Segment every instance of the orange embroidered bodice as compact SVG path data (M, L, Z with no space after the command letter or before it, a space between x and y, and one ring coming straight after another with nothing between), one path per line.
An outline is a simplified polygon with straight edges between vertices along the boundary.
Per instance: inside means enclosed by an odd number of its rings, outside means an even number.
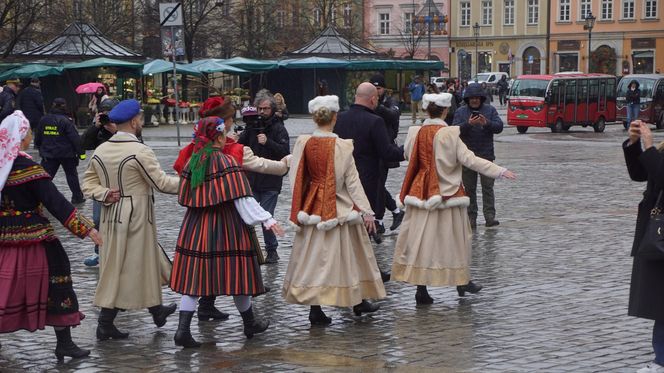
M337 218L335 169L334 165L336 137L312 137L306 143L297 171L293 194L290 219L293 223L298 224L297 215L301 210L308 214L320 216L322 221Z
M427 125L420 128L410 156L409 165L405 176L400 195L402 203L407 195L415 197L421 200L426 200L435 195L440 195L440 191L438 182L438 178L433 150L433 142L436 134L444 125Z

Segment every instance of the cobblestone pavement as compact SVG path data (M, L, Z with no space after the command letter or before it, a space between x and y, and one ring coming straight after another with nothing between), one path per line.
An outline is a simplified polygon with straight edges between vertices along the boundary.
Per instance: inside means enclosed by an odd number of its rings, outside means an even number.
M75 283L83 312L88 316L81 326L72 331L77 344L93 350L89 358L58 363L53 354L55 338L51 330L0 335L0 371L78 371L82 372L233 371L244 372L287 371L316 372L338 371L505 372L564 371L587 372L632 372L652 358L650 344L651 322L626 316L631 260L629 256L637 205L644 187L628 180L620 145L626 133L611 125L603 135L582 128L566 134L553 134L546 130L532 130L520 136L510 127L496 139L497 162L519 173L518 182L497 181L496 188L499 227L486 229L481 218L473 242L472 278L485 286L481 293L460 298L453 288L431 288L435 303L427 307L415 307L414 286L391 282L386 285L388 297L380 301L381 311L369 316L355 317L349 309L325 309L334 322L327 328L311 328L308 321L308 307L286 304L279 293L289 257L292 232L280 241L280 264L263 266L264 279L273 291L255 299L255 311L271 320L270 330L247 341L242 332L241 319L229 298L219 298L217 304L232 317L225 322L193 322L192 333L203 345L201 349L183 350L174 346L172 339L178 322L175 314L162 329L155 328L147 311L122 312L117 319L118 328L132 332L128 340L97 342L94 333L99 310L91 305L99 269L85 267L81 261L93 251L89 241L81 242L57 227L71 258ZM160 242L172 253L184 211L173 196L159 195L156 203ZM177 152L170 137L171 129L145 129L145 138L154 146L163 166L169 170ZM396 235L390 235L376 249L380 267L389 269ZM275 215L285 223L289 210L287 182ZM388 189L396 194L404 173L405 166L391 172ZM55 180L66 196L70 196L62 172ZM165 289L164 302L177 302L179 296ZM305 128L307 120L292 120ZM92 212L88 201L82 210ZM663 140L664 134L659 132L656 139Z

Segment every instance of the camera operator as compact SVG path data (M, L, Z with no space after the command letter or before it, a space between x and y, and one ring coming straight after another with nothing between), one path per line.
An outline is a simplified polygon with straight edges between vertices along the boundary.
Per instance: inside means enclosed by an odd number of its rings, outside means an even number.
M503 131L503 123L494 107L487 103L486 93L478 83L473 83L468 86L464 94L465 105L458 108L454 114L453 125L460 126L460 138L475 155L490 161L495 161L493 136ZM495 219L494 179L479 174L482 188L483 212L487 228L496 226L500 223ZM464 166L462 174L463 185L470 200L468 211L472 229L475 229L478 212L476 192L478 173Z
M82 144L84 150L94 150L100 145L107 141L117 132L117 128L116 124L111 122L108 113L120 102L116 99L107 98L100 103L99 107L99 111L95 116L93 123L84 133L81 138ZM101 202L93 200L93 219L96 229L99 229L101 210ZM87 266L97 266L99 262L99 247L95 244L95 254L85 259L83 263Z
M267 92L262 92L255 98L254 105L258 108L259 118L257 123L248 124L238 139L239 143L251 148L256 156L273 160L280 160L290 153L289 140L289 135L281 118L275 115L278 107L273 95ZM261 206L271 214L274 214L278 197L282 187L283 176L268 175L250 172L248 176L254 196ZM267 255L265 263L277 263L279 258L277 253L278 243L275 235L272 231L263 229L263 233Z
M374 240L382 242L382 236L385 232L383 219L386 207L392 212L392 224L390 228L391 231L396 230L400 225L406 212L400 210L392 196L385 186L389 169L400 167L400 162L386 162L381 160L379 164L380 170L380 182L378 195L379 204L375 208L376 233ZM379 116L384 120L389 138L392 143L396 144L396 137L398 137L400 112L399 108L385 88L385 83L384 76L380 74L376 74L370 78L370 83L376 87L379 97L375 112Z

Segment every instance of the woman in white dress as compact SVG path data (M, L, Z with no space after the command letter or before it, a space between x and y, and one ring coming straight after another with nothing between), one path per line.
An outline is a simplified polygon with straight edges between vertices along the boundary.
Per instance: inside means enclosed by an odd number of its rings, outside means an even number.
M312 134L300 136L295 143L289 176L293 194L290 221L297 226L290 259L283 286L283 296L288 303L311 305L309 319L312 325L328 325L332 320L321 310L321 305L348 307L352 306L356 315L378 310L378 306L365 300L385 298L385 291L367 231L375 231L373 212L360 182L353 156L353 144L351 140L340 139L333 131L339 107L337 96L319 96L309 102L309 110L318 127Z
M510 171L491 162L475 156L460 139L458 126L448 126L444 120L453 99L450 93L424 94L422 105L429 115L422 126L410 126L404 147L405 156L409 163L399 199L406 205L406 214L397 239L392 270L392 279L417 285L416 304L431 304L434 300L428 295L427 286L457 286L458 296L464 296L465 292L476 293L483 287L470 281L471 238L472 233L467 212L469 199L465 194L461 179L462 165L489 177L514 179L515 175Z

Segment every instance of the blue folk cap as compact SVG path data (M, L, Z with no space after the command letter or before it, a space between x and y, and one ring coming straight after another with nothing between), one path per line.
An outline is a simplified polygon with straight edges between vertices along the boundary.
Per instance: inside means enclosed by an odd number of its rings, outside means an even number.
M134 99L128 99L119 102L109 113L109 118L111 122L119 124L124 123L129 121L140 113L141 107L140 103Z

